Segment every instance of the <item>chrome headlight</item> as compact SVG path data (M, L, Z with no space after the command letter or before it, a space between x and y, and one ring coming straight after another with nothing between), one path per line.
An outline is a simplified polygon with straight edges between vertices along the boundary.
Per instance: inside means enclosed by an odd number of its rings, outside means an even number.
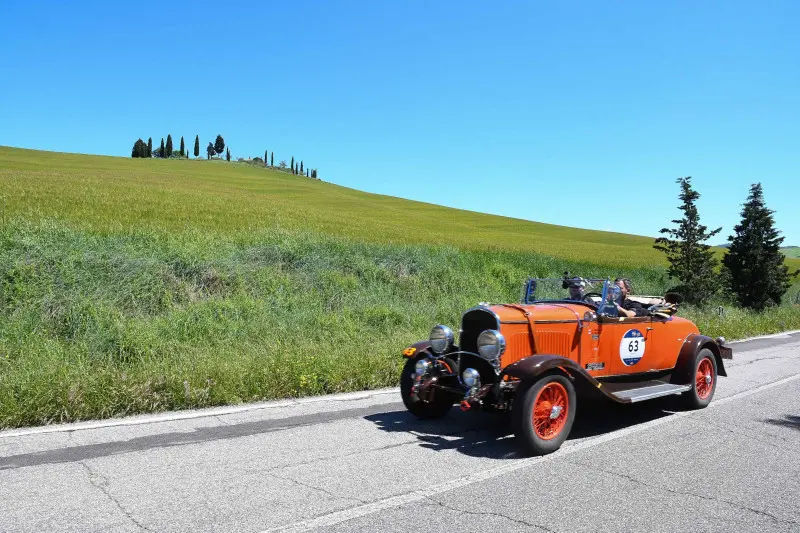
M479 336L477 340L478 352L484 359L493 360L499 357L504 352L506 344L504 337L499 331L493 330L484 330Z
M438 354L442 354L453 345L454 339L454 335L451 329L443 325L437 325L430 331L430 341L432 350Z
M480 385L480 374L476 369L468 368L463 371L462 376L462 382L466 387L471 388L477 385Z
M418 360L415 364L415 376L421 376L425 374L431 366L431 361L425 358L423 358Z

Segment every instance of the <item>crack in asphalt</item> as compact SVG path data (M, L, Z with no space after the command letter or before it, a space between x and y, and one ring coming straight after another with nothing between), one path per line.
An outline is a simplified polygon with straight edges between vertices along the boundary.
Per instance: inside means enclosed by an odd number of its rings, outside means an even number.
M617 477L622 478L645 487L666 492L673 494L693 497L708 501L723 503L740 510L751 512L755 514L769 518L777 523L781 523L789 525L800 525L800 523L793 520L784 520L766 511L755 509L739 503L713 496L709 496L688 491L684 491L657 485L653 485L627 474L606 470L595 466L591 464L564 459L564 461L573 465L583 467L598 472Z
M786 359L792 359L791 357L781 356L770 356L766 357L755 359L735 364L725 365L731 368L740 368L746 366L751 365L755 363L769 360Z
M113 496L108 488L109 482L109 478L95 471L84 461L77 461L83 467L87 474L88 480L91 485L99 490L136 526L143 531L152 531L134 517L132 513L125 508L120 501Z
M715 422L708 419L702 419L697 416L690 416L685 417L689 420L700 425L713 427L735 435L740 434L744 434L753 439L784 452L792 453L796 453L797 449L788 449L769 439L764 439L765 436L780 440L785 443L791 443L796 441L772 433L760 431L755 433L751 428L743 427L732 427L723 422Z
M426 500L448 510L460 513L477 516L491 516L500 518L522 525L551 533L557 533L556 531L543 526L512 517L499 512L479 511L466 510L443 502L432 497L428 497Z
M286 481L327 495L335 499L348 500L363 504L369 503L368 501L358 498L338 495L326 489L302 482L293 478L286 476L281 476L271 473L267 473L269 476L282 481Z
M334 460L345 459L354 456L363 455L367 453L372 453L421 443L429 443L434 440L442 440L447 437L453 437L472 433L476 433L492 428L486 427L473 427L462 430L454 430L453 432L439 435L431 435L409 431L415 438L410 440L384 445L379 447L366 450L358 450L342 454L330 455L314 458L309 460L265 468L245 469L243 473L250 474L270 474L273 472L289 468L307 466Z

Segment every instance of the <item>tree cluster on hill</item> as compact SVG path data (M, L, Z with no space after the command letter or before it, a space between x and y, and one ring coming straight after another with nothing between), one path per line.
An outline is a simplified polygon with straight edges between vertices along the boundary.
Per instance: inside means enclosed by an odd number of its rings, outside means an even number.
M162 158L189 157L183 135L180 139L180 151L174 152L172 137L169 133L165 141L162 137L160 147L154 151L152 147L152 138L149 138L146 146L141 138L136 141L130 155L135 158ZM288 166L285 161L281 161L278 166L279 170L289 171L296 175L302 175L314 179L319 179L317 168L312 169L305 165L304 161L296 160L292 155L291 162ZM231 161L230 147L226 145L224 138L218 134L213 142L209 142L206 151L207 158L211 159L215 157L225 157L226 161ZM260 161L263 166L275 168L274 152L265 149L263 161L258 157L254 159ZM195 158L200 157L200 142L199 135L196 135L194 144L193 153Z
M152 136L145 145L143 142L141 138L136 141L132 150L131 157L138 158L164 158L179 157L181 158L188 157L188 153L186 152L184 138L180 138L180 150L175 152L173 146L173 141L170 133L165 142L162 137L160 147L153 151ZM142 149L142 145L144 145L144 149Z
M304 163L304 161L296 161L293 155L288 166L284 159L280 161L277 167L280 170L287 170L291 172L295 175L303 175L315 179L319 179L317 175L317 170L308 168ZM270 152L269 150L265 150L264 157L264 166L275 168L274 159L274 152Z
M691 186L691 177L678 178L681 191L679 196L683 218L672 221L676 228L665 228L659 231L669 236L657 238L654 247L666 254L669 264L668 273L671 278L679 280L680 285L672 290L681 293L688 302L700 305L707 303L721 292L731 296L740 306L760 311L771 306L780 305L782 297L790 287L791 277L799 275L800 271L791 273L784 263L785 257L780 250L783 238L774 226L773 211L766 207L761 183L752 184L749 195L741 213L741 223L734 227L734 234L728 237L729 245L722 260L721 268L717 274L719 263L713 251L706 241L720 232L721 228L710 230L701 223L696 203L701 195Z

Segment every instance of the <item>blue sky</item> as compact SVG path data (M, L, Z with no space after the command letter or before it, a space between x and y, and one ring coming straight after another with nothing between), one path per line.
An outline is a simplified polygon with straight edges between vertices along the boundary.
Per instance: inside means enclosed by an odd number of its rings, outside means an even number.
M185 137L189 145L199 133L203 147L221 132L235 157L257 156L269 149L280 159L300 158L319 170L321 179L363 190L514 217L566 225L652 235L678 215L676 177L690 175L701 194L701 216L707 225L732 230L751 183L760 180L788 244L800 245L800 216L797 209L800 168L800 53L799 2L385 2L180 2L128 4L113 2L26 2L6 1L0 21L0 145L127 156L136 138Z

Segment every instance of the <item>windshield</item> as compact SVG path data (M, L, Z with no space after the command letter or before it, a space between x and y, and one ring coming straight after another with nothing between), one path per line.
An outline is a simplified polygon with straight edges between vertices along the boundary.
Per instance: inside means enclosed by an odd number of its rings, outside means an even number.
M547 301L572 301L588 303L596 306L601 302L607 280L575 277L567 278L533 278L528 280L525 285L524 303L529 303Z

